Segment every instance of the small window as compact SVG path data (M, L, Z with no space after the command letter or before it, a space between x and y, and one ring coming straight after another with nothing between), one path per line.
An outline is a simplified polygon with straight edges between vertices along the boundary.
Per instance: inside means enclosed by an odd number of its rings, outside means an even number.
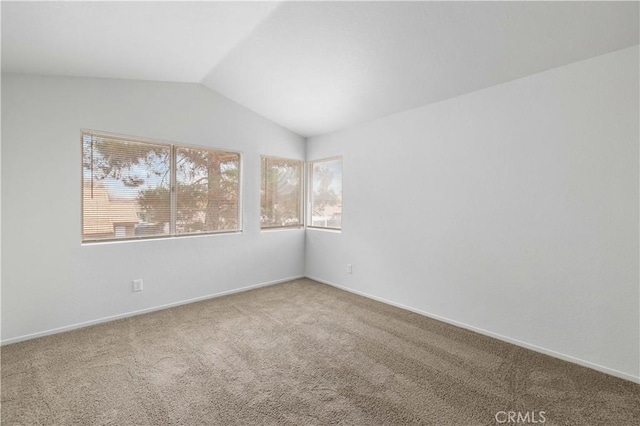
M261 229L289 227L299 227L303 226L302 201L302 179L303 161L263 156L261 170Z
M86 132L82 133L82 242L162 237L201 233L240 231L239 190L240 154L199 147L190 147L144 141L133 138Z
M331 158L333 159L319 160L311 163L310 174L310 227L333 229L341 229L342 225L342 158Z

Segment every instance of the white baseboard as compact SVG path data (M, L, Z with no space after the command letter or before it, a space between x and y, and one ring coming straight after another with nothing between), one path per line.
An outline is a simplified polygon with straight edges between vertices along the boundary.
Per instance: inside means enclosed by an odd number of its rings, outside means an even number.
M307 275L309 279L355 294L409 311L440 321L484 335L531 350L592 369L607 374L633 382L640 383L640 376L636 376L603 366L568 355L515 339L454 320L437 315L415 308L372 295L361 291L356 290L315 277Z
M6 345L36 338L60 333L116 320L148 313L187 304L228 295L277 284L302 278L305 276L301 275L243 287L189 299L134 311L128 312L70 325L7 339L0 341L0 346Z

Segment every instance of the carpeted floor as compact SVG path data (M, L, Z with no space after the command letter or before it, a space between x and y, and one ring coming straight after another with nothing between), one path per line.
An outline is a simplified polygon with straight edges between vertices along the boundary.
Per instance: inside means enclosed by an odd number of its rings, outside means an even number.
M640 385L625 381L304 279L2 347L2 425L307 425L324 424L369 425L431 424L436 425L490 425L508 422L508 411L520 412L522 419L550 425L640 425Z

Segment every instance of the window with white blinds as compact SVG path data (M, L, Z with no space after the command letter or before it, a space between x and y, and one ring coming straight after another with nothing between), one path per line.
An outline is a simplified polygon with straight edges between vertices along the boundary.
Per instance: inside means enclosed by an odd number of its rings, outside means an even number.
M303 200L302 191L303 161L263 156L261 163L261 228L301 227L303 223L302 215Z
M341 229L342 225L342 157L314 161L310 163L310 192L309 227L332 229Z
M240 231L240 154L201 147L188 147L92 132L82 132L82 242L160 237L191 234Z

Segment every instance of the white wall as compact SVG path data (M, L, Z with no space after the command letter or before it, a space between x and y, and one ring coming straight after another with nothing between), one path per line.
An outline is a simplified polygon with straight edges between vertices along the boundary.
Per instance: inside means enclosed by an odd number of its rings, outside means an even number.
M199 85L115 80L2 75L2 342L7 342L141 310L307 274L316 278L635 380L640 376L640 338L638 148L638 48L634 47L358 126L349 130L308 140L307 160L344 155L344 229L342 234L308 230L306 240L303 231L259 232L259 154L305 158L303 139ZM91 129L243 151L243 235L210 236L121 243L80 245L80 128ZM144 278L145 291L132 294L131 279ZM346 263L354 264L353 275L346 274Z
M345 131L308 139L307 160L343 155L343 232L339 234L308 230L306 245L306 275L426 313L633 380L640 376L639 235L639 108L638 46L367 123ZM353 275L346 274L346 263L353 263Z
M115 80L2 75L2 275L2 341L10 343L26 336L231 290L301 276L304 263L304 231L259 232L259 186L260 154L304 159L305 148L303 139L200 85ZM81 245L80 210L81 143L79 131L83 128L243 151L243 234L191 237L173 239ZM144 278L144 292L131 293L131 279Z

